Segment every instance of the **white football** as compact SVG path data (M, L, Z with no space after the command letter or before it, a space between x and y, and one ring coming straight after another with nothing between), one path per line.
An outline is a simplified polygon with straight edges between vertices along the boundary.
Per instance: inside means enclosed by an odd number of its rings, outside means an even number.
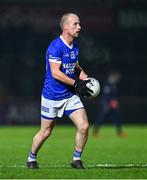
M88 98L94 98L99 94L100 90L100 85L99 81L94 78L90 77L86 78L86 80L90 80L91 81L87 83L86 86L94 92L90 92L91 96Z

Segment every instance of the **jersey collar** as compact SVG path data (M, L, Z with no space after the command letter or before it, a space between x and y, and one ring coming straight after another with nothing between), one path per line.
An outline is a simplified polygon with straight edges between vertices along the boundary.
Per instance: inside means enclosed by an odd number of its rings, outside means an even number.
M71 45L67 44L61 35L60 36L60 37L63 42L68 48L72 49L73 48L73 44Z

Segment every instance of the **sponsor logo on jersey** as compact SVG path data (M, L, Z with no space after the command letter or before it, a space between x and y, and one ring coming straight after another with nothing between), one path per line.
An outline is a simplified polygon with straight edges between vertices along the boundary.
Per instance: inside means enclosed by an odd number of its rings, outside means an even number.
M69 57L71 56L67 53L65 53L64 52L63 57Z
M75 51L71 51L70 53L71 57L71 59L75 59L76 57L75 53L73 52Z
M75 70L76 63L63 63L62 66L64 70L65 68L65 74L74 74Z

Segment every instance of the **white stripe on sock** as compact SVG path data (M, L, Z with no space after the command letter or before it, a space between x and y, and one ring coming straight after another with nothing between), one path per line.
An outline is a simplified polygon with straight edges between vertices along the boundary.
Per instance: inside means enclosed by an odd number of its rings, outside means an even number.
M80 160L80 157L75 157L74 155L73 160L73 161L78 160Z
M28 157L28 162L36 161L36 158L34 158Z

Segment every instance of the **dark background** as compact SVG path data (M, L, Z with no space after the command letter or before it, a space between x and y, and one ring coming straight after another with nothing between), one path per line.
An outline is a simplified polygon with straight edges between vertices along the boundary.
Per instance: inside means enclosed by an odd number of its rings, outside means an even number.
M147 21L147 0L69 0L62 0L62 2L58 0L38 0L34 1L24 0L19 1L17 0L0 0L0 124L38 124L40 121L40 97L45 75L45 53L50 41L59 36L61 32L59 25L60 18L64 12L73 12L78 14L81 20L82 31L78 40L80 48L80 64L90 76L97 78L102 85L109 70L116 67L121 73L122 77L119 86L119 97L121 108L122 123L146 123L147 109ZM83 100L87 110L90 122L93 123L98 116L99 112L99 101L100 95L96 99L90 100ZM65 117L59 123L70 122Z

